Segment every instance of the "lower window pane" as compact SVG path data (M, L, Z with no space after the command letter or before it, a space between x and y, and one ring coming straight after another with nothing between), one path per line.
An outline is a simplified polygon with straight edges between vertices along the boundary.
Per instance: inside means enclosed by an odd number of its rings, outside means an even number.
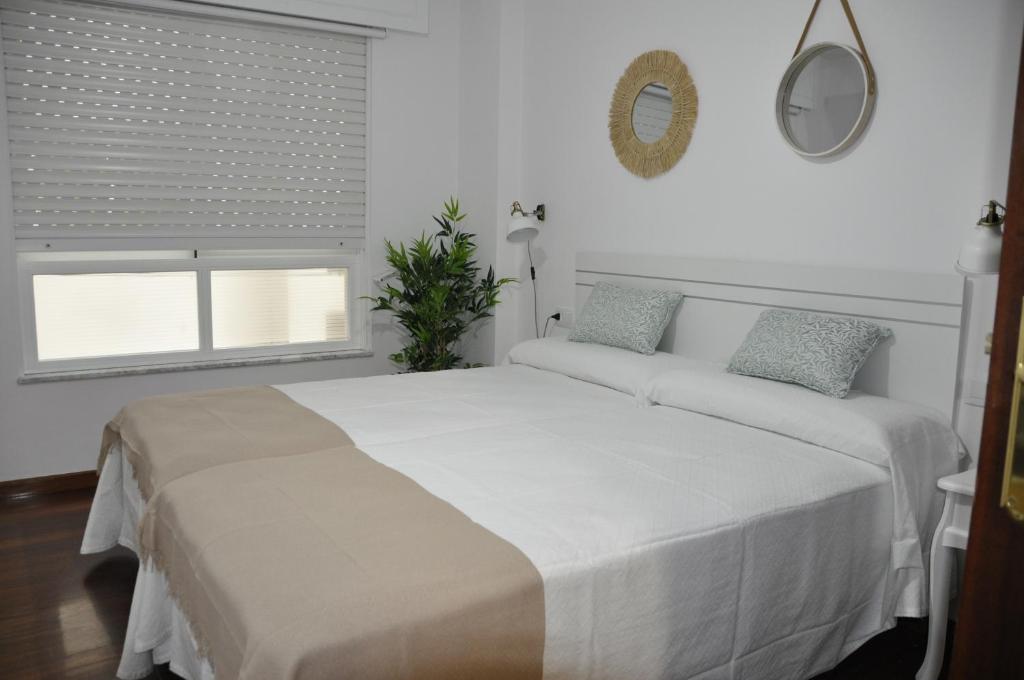
M33 275L33 283L38 357L40 361L199 350L197 290L196 272L147 272L142 273L118 273Z
M347 301L347 268L312 268L306 269L250 270L211 271L212 335L215 349L281 345L298 343L347 341L350 337Z

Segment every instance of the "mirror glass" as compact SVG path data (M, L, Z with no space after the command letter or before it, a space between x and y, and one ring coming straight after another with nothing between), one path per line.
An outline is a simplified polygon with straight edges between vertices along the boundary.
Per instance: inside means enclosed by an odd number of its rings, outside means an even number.
M634 133L640 141L649 144L655 143L664 136L672 120L673 106L672 96L666 85L659 82L653 82L646 85L641 91L634 102L632 112L632 125Z
M828 45L817 48L811 48L802 63L794 62L795 70L783 80L779 112L786 136L793 145L806 154L823 154L838 148L862 122L862 110L866 116L865 99L867 94L864 72L859 58L849 50L837 45Z

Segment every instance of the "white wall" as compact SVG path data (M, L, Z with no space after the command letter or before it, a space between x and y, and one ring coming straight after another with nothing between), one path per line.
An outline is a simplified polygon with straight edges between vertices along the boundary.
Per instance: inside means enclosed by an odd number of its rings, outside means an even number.
M462 0L461 31L459 195L469 216L468 229L476 233L481 266L493 265L498 276L516 277L519 281L503 289L493 323L484 324L466 343L466 357L472 361L490 363L501 359L518 339L532 336L534 332L532 294L525 245L508 243L505 238L511 201L519 200L530 211L539 199L521 194L522 176L523 34L524 0Z
M463 0L460 5L460 68L455 77L459 92L459 162L458 191L462 209L468 216L462 227L475 234L478 248L478 262L483 271L493 265L498 227L494 211L498 202L497 189L498 158L497 141L499 122L498 102L499 90L496 74L499 66L500 25L499 18L500 8L496 3L477 0ZM480 324L463 343L463 354L467 361L489 363L493 361L488 350L494 343L494 324Z
M124 377L19 386L15 383L23 367L15 288L12 225L0 223L0 480L87 470L96 464L101 427L127 401L154 394L249 384L277 384L297 381L379 373L394 370L386 356L398 348L397 335L384 323L375 327L373 358ZM433 226L429 216L437 214L442 200L458 190L458 126L457 111L459 56L459 0L431 0L429 36L395 33L372 43L372 105L370 239L374 246L371 273L386 269L379 244L382 239L406 240Z
M1016 0L858 2L856 14L878 75L878 97L874 118L861 143L849 155L828 163L809 162L790 151L779 137L773 112L777 82L787 65L809 8L805 1L724 3L711 0L623 2L608 0L535 1L527 3L524 117L526 194L543 196L553 213L540 243L550 258L548 277L556 279L544 301L571 301L572 256L577 248L682 254L948 272L954 261L962 229L973 223L984 200L1005 195L1015 82L1024 5ZM695 133L686 155L671 172L651 180L636 179L618 164L607 138L608 103L618 78L634 56L652 48L674 49L688 65L699 93L700 107ZM839 4L824 3L808 39L853 42Z
M1018 0L922 0L858 2L854 9L878 78L878 96L873 120L859 146L834 162L809 162L789 150L777 131L773 109L778 81L787 66L810 7L804 0L770 2L562 0L527 0L524 19L522 195L547 204L550 215L534 251L540 251L541 317L573 302L573 257L578 250L659 253L942 272L951 270L963 231L976 220L980 206L989 198L1005 199L1014 95L1024 7ZM699 96L699 117L689 150L673 170L652 180L637 179L617 163L607 134L608 105L617 80L635 55L657 48L676 51L691 70ZM823 3L807 41L854 42L839 3ZM975 341L967 365L977 374L986 366Z

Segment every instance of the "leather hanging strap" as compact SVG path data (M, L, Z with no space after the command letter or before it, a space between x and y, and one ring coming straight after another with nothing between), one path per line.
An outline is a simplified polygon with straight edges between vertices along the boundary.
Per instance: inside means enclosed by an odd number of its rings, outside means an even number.
M875 91L875 76L873 68L852 10L847 0L840 0L845 14L852 31L865 64L868 77L868 93L873 95ZM801 51L820 4L822 0L815 0L793 56L794 59Z
M806 22L803 30L793 55L794 59L801 51L806 38L820 5L821 0L815 0L814 4Z

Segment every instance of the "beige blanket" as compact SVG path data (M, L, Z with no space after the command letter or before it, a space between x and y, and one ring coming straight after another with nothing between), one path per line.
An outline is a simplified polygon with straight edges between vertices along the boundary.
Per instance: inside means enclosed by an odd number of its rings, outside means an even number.
M256 386L151 397L136 401L124 407L104 429L99 466L100 471L112 445L120 444L122 453L132 464L143 498L148 500L166 484L178 478L213 466L249 459L298 454L352 444L351 439L337 426L295 402L281 392L269 386Z
M257 435L242 427L236 399L267 405L268 395L239 395L231 391L183 397L191 406L164 405L197 416L184 438L202 443L202 452L193 452L173 437L173 425L161 422L155 433L131 414L115 426L144 468L151 487L158 490L148 505L140 531L143 556L160 566L218 680L437 679L521 679L542 677L545 628L543 583L535 567L520 551L403 475L375 461L351 444L297 454L298 445L282 445L292 436L311 444L309 411L296 419L274 417L273 447L262 441L259 456L246 455L246 446L268 433L261 417ZM227 439L229 455L213 445ZM143 410L157 415L162 409L150 404ZM329 428L314 425L323 437ZM281 408L293 415L295 404Z

